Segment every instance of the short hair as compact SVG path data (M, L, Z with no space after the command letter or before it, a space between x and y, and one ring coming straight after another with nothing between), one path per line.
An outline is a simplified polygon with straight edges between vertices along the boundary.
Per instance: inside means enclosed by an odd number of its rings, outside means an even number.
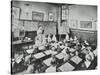
M56 66L56 61L51 61L51 65Z

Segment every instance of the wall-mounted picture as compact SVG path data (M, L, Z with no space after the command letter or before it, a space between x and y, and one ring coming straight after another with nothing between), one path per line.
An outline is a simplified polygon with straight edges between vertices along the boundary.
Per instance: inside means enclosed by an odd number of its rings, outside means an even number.
M70 23L70 27L73 28L77 28L78 26L78 20L71 20Z
M27 9L23 10L21 10L20 19L23 20L32 20L32 12Z
M44 19L44 13L37 12L33 11L32 14L32 20L43 21Z
M54 21L54 14L50 12L48 13L49 15L49 21Z
M16 7L12 7L12 12L11 16L12 14L12 19L19 19L20 13L20 8Z
M42 2L28 1L12 0L11 3L12 8L17 6L17 8L12 9L15 11L10 13L12 17L14 13L15 14L17 19L13 19L11 25L11 40L12 38L11 42L11 74L14 75L34 74L41 73L51 73L75 71L92 70L96 70L98 66L97 61L98 56L97 51L97 34L98 32L96 26L97 28L97 6L95 5L88 5L76 4L60 3ZM19 11L21 8L21 12L20 17L18 20L19 15Z
M80 28L88 28L92 29L92 21L80 21Z

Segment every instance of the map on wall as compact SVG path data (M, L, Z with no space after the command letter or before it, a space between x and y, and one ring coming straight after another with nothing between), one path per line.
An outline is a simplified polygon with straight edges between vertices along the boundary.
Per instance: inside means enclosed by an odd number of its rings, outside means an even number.
M92 29L92 21L80 21L80 28L88 28Z

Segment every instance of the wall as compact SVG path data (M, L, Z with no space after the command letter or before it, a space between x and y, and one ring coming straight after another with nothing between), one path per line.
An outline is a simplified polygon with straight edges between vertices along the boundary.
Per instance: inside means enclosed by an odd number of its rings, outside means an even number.
M74 35L78 37L78 39L82 41L87 40L89 43L97 45L97 31L93 31L85 30L75 29L71 29L71 31L72 37Z
M14 32L14 35L16 35L16 37L19 37L20 35L19 36L20 28L21 28L21 26L24 26L25 31L29 31L27 33L29 32L30 35L35 31L37 31L38 28L38 25L40 25L40 23L42 22L43 23L43 22L46 22L47 25L50 25L49 27L49 29L46 30L50 31L50 29L52 29L52 27L55 27L55 29L53 30L52 31L56 32L56 24L55 24L58 21L58 7L52 4L48 4L48 3L30 2L29 1L27 2L27 1L12 1L12 7L17 7L17 8L20 8L21 11L20 11L20 15L19 15L20 16L19 19L14 19L11 21L14 22L14 24L12 24L12 30ZM41 22L38 21L32 21L32 12L39 12L44 14L43 22L41 21ZM48 15L49 12L53 13L53 17L54 17L54 22L53 22L53 25L52 22L48 22L48 18L50 17ZM16 29L15 32L14 32L14 29ZM28 16L24 14L28 14ZM32 36L34 36L33 34ZM51 26L51 28L50 27ZM16 22L17 22L17 23ZM16 23L16 24L15 24ZM52 25L52 26L51 25ZM45 26L46 27L46 26ZM17 28L18 27L18 28ZM16 33L17 32L17 33Z
M96 31L97 30L96 26L97 27L96 23L97 19L97 7L96 6L82 5L71 5L69 8L69 18L70 22L72 20L77 20L78 24L77 22L77 25L76 29L83 29L81 28L80 27L80 21L92 21L92 28L91 29L87 28L86 30L92 30Z
M19 1L15 1L12 3L12 7L13 6L21 8L21 12L26 12L30 13L30 16L32 17L31 13L32 15L32 11L34 11L44 13L44 21L48 21L48 12L50 12L54 13L54 21L57 21L57 16L58 8L55 6L51 4L43 3L41 3L37 2L39 3L35 2L27 2L21 1L23 2ZM29 6L24 5L26 4L29 4ZM32 20L32 18L30 18L28 19ZM23 16L20 16L21 20L22 18L21 17ZM25 13L21 14L22 15Z
M97 23L96 25L97 17L97 7L95 6L79 5L73 5L69 6L69 25L71 29L71 33L72 35L76 35L79 39L83 40L87 40L93 44L93 43L96 44L97 44ZM92 28L80 28L80 21L92 21ZM76 23L76 27L71 26L72 24L71 25L72 21L70 20L74 20L73 24L74 23Z

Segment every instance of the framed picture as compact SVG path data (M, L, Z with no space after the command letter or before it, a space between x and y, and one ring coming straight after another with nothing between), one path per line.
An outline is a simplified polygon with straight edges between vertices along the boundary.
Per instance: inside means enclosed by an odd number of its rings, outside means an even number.
M12 19L19 19L20 13L20 11L21 9L17 7L12 7L12 14L11 12Z
M47 20L51 21L54 21L54 14L50 12L48 14L50 15L48 17L50 18Z
M21 10L21 12L20 19L23 20L32 20L32 12L27 9L23 10Z
M97 61L98 56L97 51L97 35L98 31L96 30L97 24L97 7L99 6L89 5L74 4L64 3L44 2L24 1L16 1L14 0L10 3L12 3L13 13L13 18L15 18L12 22L11 28L13 32L11 32L11 58L10 56L11 63L9 63L11 66L11 74L14 75L34 74L41 73L67 72L72 71L94 70L98 68ZM20 8L20 9L14 8L13 9L14 6ZM20 14L20 10L21 8L21 14ZM20 15L20 19L19 18Z
M80 21L80 28L92 29L92 21Z
M78 26L78 20L70 20L70 27L73 28L77 28Z
M43 21L44 18L44 14L39 12L33 11L32 14L32 20Z

